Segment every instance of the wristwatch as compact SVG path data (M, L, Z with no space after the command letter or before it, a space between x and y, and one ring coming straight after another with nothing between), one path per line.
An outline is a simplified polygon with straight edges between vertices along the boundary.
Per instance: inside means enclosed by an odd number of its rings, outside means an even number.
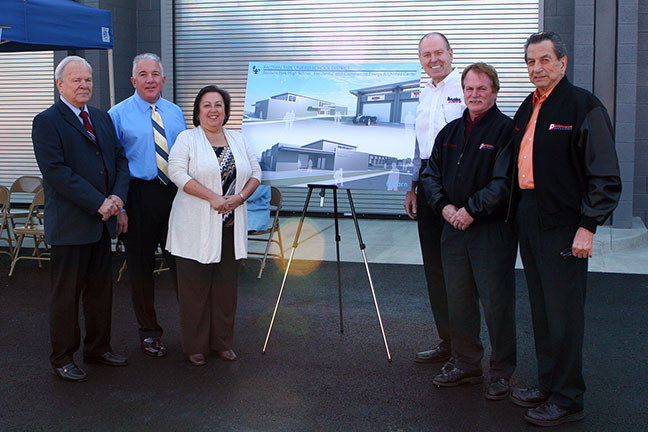
M245 202L246 200L246 199L242 193L238 193L238 195L242 198L242 202Z

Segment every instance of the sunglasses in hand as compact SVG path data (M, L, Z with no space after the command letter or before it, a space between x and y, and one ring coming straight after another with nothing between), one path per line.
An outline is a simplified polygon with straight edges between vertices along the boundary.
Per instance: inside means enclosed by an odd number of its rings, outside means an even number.
M560 256L563 258L565 258L574 257L573 252L571 247L569 247L564 249L560 252Z

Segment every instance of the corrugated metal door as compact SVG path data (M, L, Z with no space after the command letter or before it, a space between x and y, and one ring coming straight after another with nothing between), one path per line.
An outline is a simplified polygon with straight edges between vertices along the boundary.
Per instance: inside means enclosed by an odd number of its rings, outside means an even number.
M496 66L502 83L498 104L503 111L511 116L531 89L523 60L523 45L528 35L538 30L539 0L425 1L365 0L346 1L324 0L259 0L239 1L175 0L175 68L176 100L189 120L194 96L203 85L214 83L226 88L232 95L232 114L228 126L237 130L241 127L248 61L271 62L417 62L417 44L420 37L430 31L440 31L448 36L454 51L454 64L460 68L476 61L483 61ZM402 206L405 193L357 190L352 193L358 214L404 214ZM297 210L303 207L306 189L283 188L285 209ZM322 210L331 211L330 199ZM342 211L349 210L344 201Z
M41 175L36 163L31 142L31 126L33 117L51 105L54 98L53 52L5 53L0 54L0 156L0 184L9 187L17 177L24 175Z

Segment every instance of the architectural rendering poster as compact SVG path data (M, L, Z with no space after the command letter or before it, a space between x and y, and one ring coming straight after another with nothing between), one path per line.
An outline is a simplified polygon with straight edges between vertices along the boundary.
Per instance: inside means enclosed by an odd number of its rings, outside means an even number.
M414 141L414 126L420 86L420 67L419 63L401 64L317 63L249 63L242 132L255 151L263 169L264 183L279 186L305 187L309 184L335 184L341 188L403 191L410 190Z

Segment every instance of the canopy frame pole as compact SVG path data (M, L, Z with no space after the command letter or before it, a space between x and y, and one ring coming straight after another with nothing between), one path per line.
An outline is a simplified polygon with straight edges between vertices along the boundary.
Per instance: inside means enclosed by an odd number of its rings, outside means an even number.
M115 105L115 88L114 71L113 52L113 48L107 49L108 65L109 83L110 105L111 107Z

